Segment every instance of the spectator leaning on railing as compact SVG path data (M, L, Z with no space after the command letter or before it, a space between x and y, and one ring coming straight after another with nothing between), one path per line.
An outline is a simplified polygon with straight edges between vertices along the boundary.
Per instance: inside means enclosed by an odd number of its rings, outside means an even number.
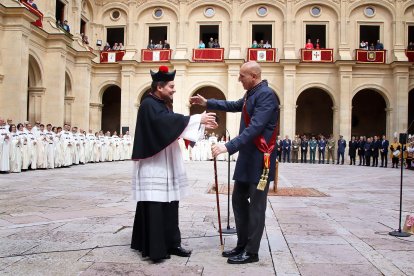
M33 8L37 10L38 8L36 4L35 4L33 0L28 0L27 3L33 7Z

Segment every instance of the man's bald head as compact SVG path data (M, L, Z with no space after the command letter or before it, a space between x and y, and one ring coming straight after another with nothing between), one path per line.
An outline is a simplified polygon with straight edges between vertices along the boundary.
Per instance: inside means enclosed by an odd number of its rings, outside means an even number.
M244 63L241 68L242 69L246 70L246 72L248 72L253 75L257 78L261 79L261 68L259 64L255 61L250 61L245 63Z
M239 80L242 84L244 89L249 90L251 89L261 82L261 70L260 66L257 62L253 61L250 61L245 63L241 66L239 76Z

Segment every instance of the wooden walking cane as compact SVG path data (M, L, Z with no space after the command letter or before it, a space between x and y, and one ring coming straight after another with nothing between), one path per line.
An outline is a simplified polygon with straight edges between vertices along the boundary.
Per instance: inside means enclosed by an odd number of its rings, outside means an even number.
M218 185L217 168L217 161L215 156L214 159L214 172L215 182L216 200L217 206L218 220L220 239L221 249L223 252L224 248L222 233L221 218L220 212L219 195L219 193L218 189L219 189Z

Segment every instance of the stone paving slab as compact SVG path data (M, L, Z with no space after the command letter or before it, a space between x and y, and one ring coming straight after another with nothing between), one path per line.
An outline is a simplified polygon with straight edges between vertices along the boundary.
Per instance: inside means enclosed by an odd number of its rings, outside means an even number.
M90 164L65 169L32 171L20 174L0 175L0 275L234 275L413 275L414 237L399 239L389 236L388 232L397 227L399 200L399 170L353 166L289 164L280 164L280 187L313 188L328 195L328 197L269 197L266 215L266 226L259 253L260 259L258 263L243 265L229 265L221 255L219 240L215 195L206 193L213 182L213 162L186 162L191 194L180 202L180 226L183 246L194 249L190 258L173 257L159 264L153 264L129 248L135 208L130 191L131 162L113 162L101 164ZM406 171L404 178L404 189L403 216L414 212L414 172ZM223 228L227 226L227 195L220 195L220 202ZM218 161L218 178L220 183L227 183L227 163ZM237 239L235 235L224 235L225 249L235 247ZM231 210L230 225L235 226Z

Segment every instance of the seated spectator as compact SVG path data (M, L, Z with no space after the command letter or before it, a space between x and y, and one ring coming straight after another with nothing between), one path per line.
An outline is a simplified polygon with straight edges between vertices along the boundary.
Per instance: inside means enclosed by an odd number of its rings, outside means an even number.
M198 46L199 49L204 49L205 47L205 45L203 41L201 39Z
M216 38L213 43L213 47L211 48L220 48L220 45L217 38Z
M305 49L314 49L313 42L312 44L311 39L308 39L306 45L305 44Z
M315 50L316 49L320 49L320 41L318 37L316 40Z
M413 42L409 42L409 44L407 48L407 50L412 51L414 50L414 43Z
M361 49L365 49L366 47L366 42L364 42L363 39L360 43L360 47L359 48Z
M117 44L116 42L112 48L112 50L116 51L119 50L118 42Z
M258 44L258 48L263 48L264 42L263 40L260 40L260 43Z
M121 50L125 50L125 48L123 44L124 43L119 43L118 47L120 51Z
M213 48L214 42L213 38L211 37L208 43L208 48Z
M379 41L381 40L377 40L377 42L375 46L375 50L383 50L384 48L383 44Z
M372 50L370 51L375 50L375 47L373 43L371 43L370 47L369 45L369 50Z
M66 20L64 20L63 24L63 28L66 32L70 33L70 26L68 25L68 21Z
M155 48L155 46L152 41L152 38L147 46L147 49L151 49L150 50Z
M163 45L163 49L170 49L170 45L167 40L165 40Z
M267 42L263 45L263 49L264 48L268 49L271 48L271 43L270 45L269 41L265 41Z
M111 47L109 43L107 41L106 44L103 49L103 51L110 51L111 49Z
M162 49L163 48L163 44L162 41L158 41L160 42L154 46L156 47L153 48L158 49Z
M35 5L34 0L29 0L26 2L34 8L34 9L38 10L38 8L36 4Z
M258 44L256 40L254 40L252 45L251 48L258 48Z

